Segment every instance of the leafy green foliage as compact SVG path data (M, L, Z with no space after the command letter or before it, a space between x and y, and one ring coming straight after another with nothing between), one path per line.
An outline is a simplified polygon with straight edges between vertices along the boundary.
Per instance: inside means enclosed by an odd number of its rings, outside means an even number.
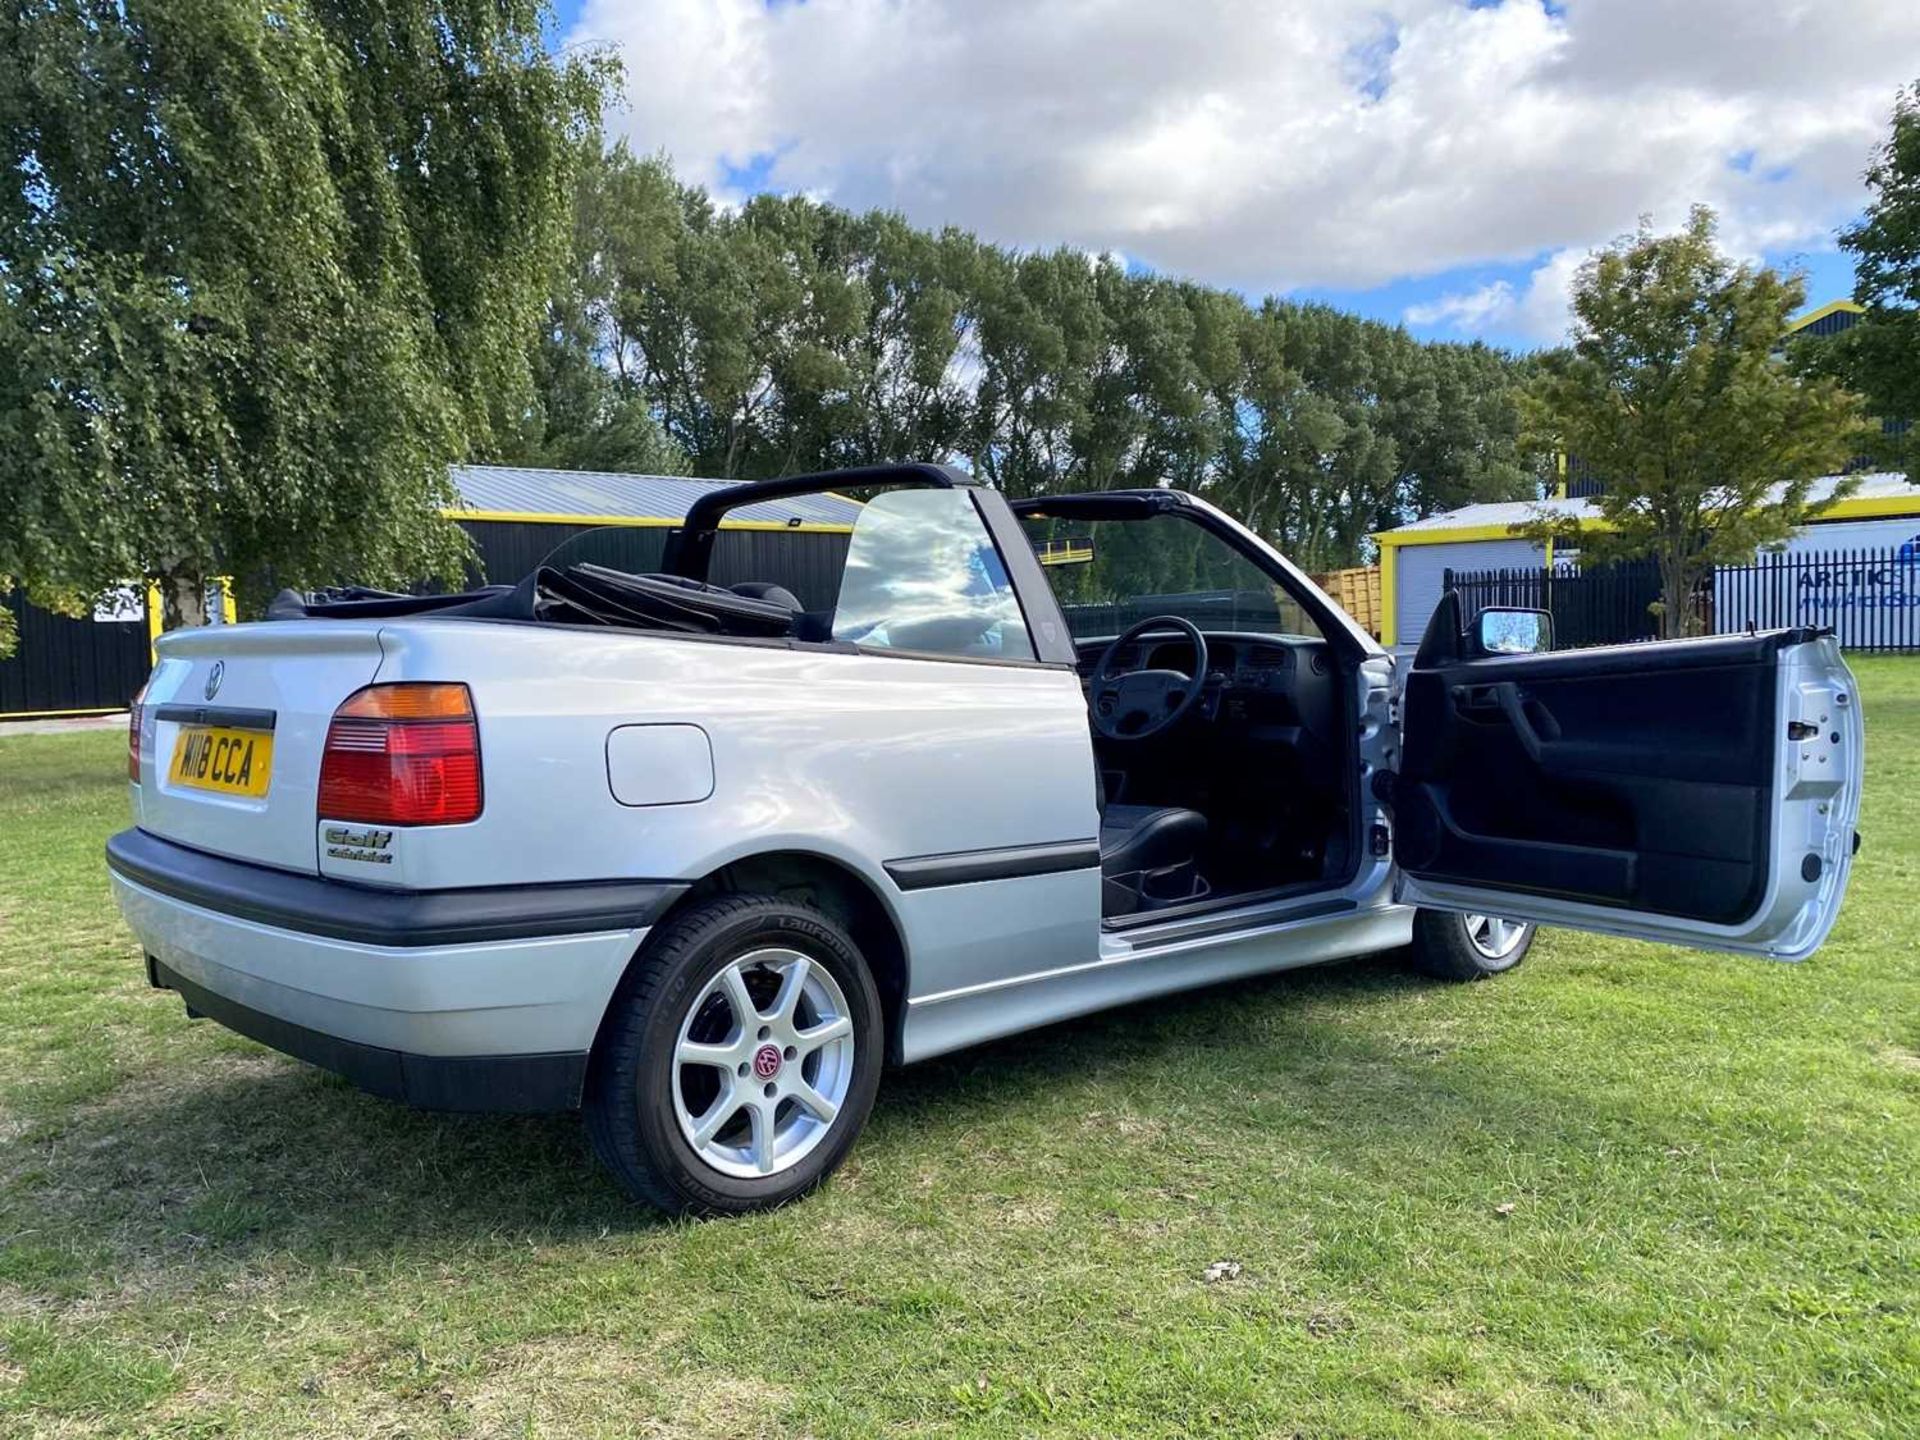
M1689 599L1713 565L1748 561L1757 548L1774 544L1851 487L1843 484L1815 503L1810 484L1857 454L1865 432L1858 399L1827 378L1796 378L1778 359L1789 316L1804 303L1799 280L1727 261L1714 245L1714 216L1696 207L1685 231L1656 237L1644 223L1636 235L1594 255L1581 269L1574 290L1575 333L1572 348L1545 356L1528 400L1542 440L1587 462L1607 483L1596 502L1603 528L1583 527L1576 519L1542 514L1527 528L1534 536L1577 544L1589 564L1651 556L1660 568L1662 633L1680 636L1698 621Z
M1920 85L1897 97L1890 136L1865 175L1873 197L1862 220L1840 233L1839 244L1854 256L1856 265L1855 301L1865 308L1857 324L1836 335L1809 339L1796 346L1795 360L1811 373L1832 375L1864 397L1872 414L1892 420L1920 418ZM1911 468L1916 454L1915 431L1890 426L1876 441L1877 458L1892 466Z
M698 474L746 478L906 459L957 460L1015 495L1177 483L1244 515L1304 564L1329 567L1357 559L1369 531L1468 500L1536 494L1538 466L1520 444L1515 382L1526 365L1481 345L1419 345L1403 331L1322 308L1269 301L1255 309L1232 293L1141 274L1075 250L1013 253L953 229L929 234L884 211L857 215L799 197L758 196L734 212L676 180L666 163L613 148L582 176L574 324L554 332L568 359L546 390L548 434L518 454L526 459L603 428L561 379L602 367L621 406L643 403Z
M0 202L0 465L0 576L22 580L39 599L68 603L135 575L162 581L174 618L190 617L205 579L228 573L251 595L282 584L458 578L465 540L439 513L453 499L446 465L520 423L530 392L529 348L565 247L572 169L594 121L606 73L598 61L550 61L541 45L542 0L203 0L115 5L52 0L14 11L0 53L0 131L12 180Z
M1478 500L1518 499L1538 494L1538 460L1523 447L1515 393L1520 364L1482 345L1419 345L1401 330L1355 319L1323 306L1294 307L1269 300L1240 327L1240 370L1215 397L1226 432L1217 497L1308 568L1331 568L1356 561L1364 535L1405 518Z
M614 290L611 274L634 259L621 246L646 246L650 217L646 204L632 193L631 183L640 173L628 163L606 159L597 131L582 144L574 190L569 264L560 272L532 358L534 400L516 432L485 453L483 458L523 465L650 474L685 474L689 470L685 453L658 423L647 395L630 369L609 309Z

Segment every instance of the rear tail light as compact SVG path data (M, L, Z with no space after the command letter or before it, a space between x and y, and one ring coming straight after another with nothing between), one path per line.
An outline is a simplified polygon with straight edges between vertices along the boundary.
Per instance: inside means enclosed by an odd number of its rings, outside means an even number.
M482 811L481 765L476 721L466 685L442 683L400 683L369 686L353 694L336 710L329 727L322 761L318 806L321 819L402 825L460 824L475 820Z
M140 783L141 777L143 705L145 689L144 684L130 703L128 739L128 778L135 783Z

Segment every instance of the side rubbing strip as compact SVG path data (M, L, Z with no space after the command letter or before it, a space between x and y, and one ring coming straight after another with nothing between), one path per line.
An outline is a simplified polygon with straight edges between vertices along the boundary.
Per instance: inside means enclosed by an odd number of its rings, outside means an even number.
M1098 867L1100 860L1098 842L1089 839L918 856L884 862L884 868L902 891L1032 876Z

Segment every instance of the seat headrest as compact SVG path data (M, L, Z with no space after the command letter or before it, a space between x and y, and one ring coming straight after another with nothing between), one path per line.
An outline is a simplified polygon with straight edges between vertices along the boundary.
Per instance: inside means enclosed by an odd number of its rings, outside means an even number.
M780 585L769 582L748 581L735 584L729 587L733 594L782 606L799 613L804 607L799 599L791 592Z

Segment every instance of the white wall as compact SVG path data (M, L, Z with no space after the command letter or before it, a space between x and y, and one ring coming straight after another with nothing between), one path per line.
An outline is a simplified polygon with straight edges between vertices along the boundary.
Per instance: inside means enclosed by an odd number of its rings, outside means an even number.
M1831 549L1871 548L1876 549L1894 548L1920 537L1920 517L1905 516L1881 519L1816 523L1802 528L1787 544L1786 553L1793 554L1815 552Z
M1788 565L1758 574L1740 569L1720 572L1715 581L1714 629L1719 633L1809 625L1834 628L1844 647L1884 646L1920 637L1915 611L1920 611L1920 517L1818 523L1802 528L1778 556L1789 563L1798 557L1832 557L1829 563ZM1866 552L1872 559L1849 560L1848 551ZM1761 555L1762 568L1773 562L1773 557ZM1902 547L1911 545L1904 560L1898 557Z

